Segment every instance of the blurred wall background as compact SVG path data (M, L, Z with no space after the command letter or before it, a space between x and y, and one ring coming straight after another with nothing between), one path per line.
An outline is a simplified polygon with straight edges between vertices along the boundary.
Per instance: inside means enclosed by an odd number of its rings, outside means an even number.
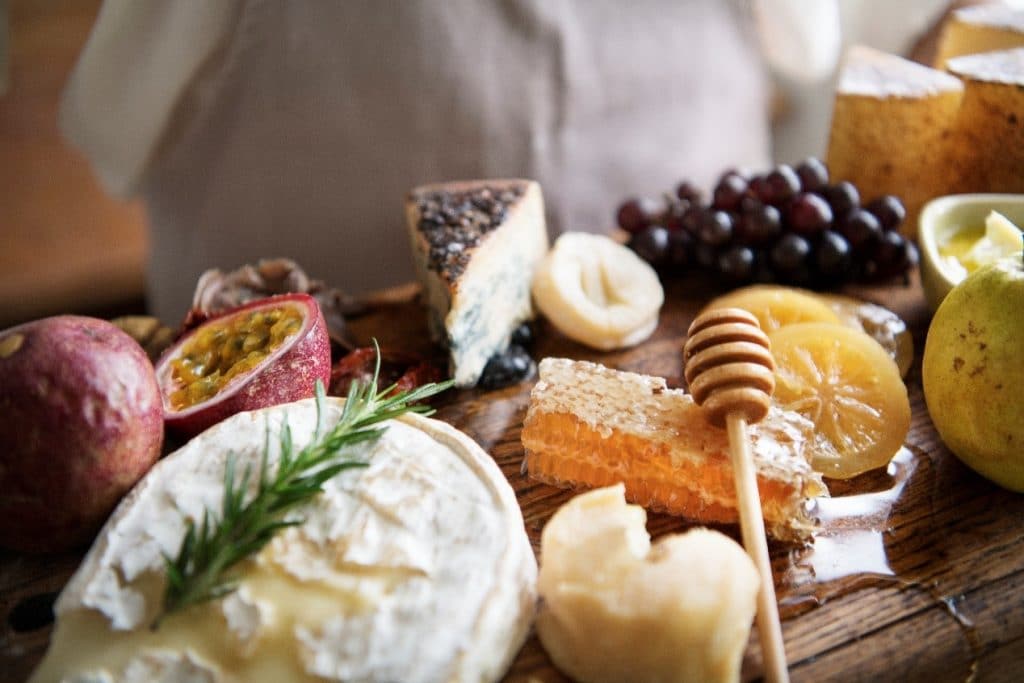
M5 90L0 87L0 329L14 323L44 315L71 312L104 315L141 311L143 304L143 271L147 248L142 207L110 199L98 185L84 159L64 141L58 130L56 118L61 90L94 21L101 0L0 0L0 69L6 63ZM6 41L2 26L7 24Z

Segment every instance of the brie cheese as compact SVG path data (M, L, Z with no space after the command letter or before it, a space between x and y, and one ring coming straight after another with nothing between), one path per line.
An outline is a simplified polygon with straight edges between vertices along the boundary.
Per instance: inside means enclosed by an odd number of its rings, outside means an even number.
M500 678L525 638L534 613L536 564L513 492L493 460L470 438L444 423L411 414L390 422L379 440L350 448L368 467L346 470L325 484L325 491L297 512L305 523L281 531L260 553L236 567L241 586L227 597L168 616L154 632L149 626L158 612L165 584L163 555L176 556L188 518L200 520L204 507L220 511L226 453L235 452L238 473L250 462L257 467L269 428L272 464L277 461L276 436L286 419L297 449L311 440L316 420L315 401L309 400L234 416L207 431L159 463L119 506L56 603L57 622L49 651L30 681L35 683L85 681L132 683L139 680L206 683L308 681L480 681ZM327 399L326 424L333 424L340 415L341 400Z
M528 180L478 180L424 186L413 189L406 200L406 215L417 274L423 288L432 338L449 350L451 371L457 386L475 386L489 358L507 349L511 334L521 323L534 317L530 288L533 277L549 246L540 185Z

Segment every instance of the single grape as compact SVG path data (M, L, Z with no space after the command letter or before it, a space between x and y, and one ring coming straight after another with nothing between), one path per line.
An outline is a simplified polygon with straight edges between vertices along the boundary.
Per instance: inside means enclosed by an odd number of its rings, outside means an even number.
M632 234L636 234L652 224L663 208L658 202L650 198L630 198L621 204L617 211L617 224L624 230Z
M700 242L715 247L723 246L731 240L733 231L733 220L729 213L719 210L708 210L703 213L698 228L697 237Z
M814 253L815 266L822 280L826 282L842 282L848 278L853 264L853 254L850 245L842 235L832 230L825 230L821 234Z
M902 224L906 217L906 210L901 200L897 197L893 195L883 195L868 203L864 208L875 216L878 220L883 230L895 230Z
M727 175L735 175L747 181L751 180L752 174L749 169L741 167L729 167L720 174L719 181Z
M763 204L748 197L752 201L747 203L734 224L734 238L738 243L749 246L759 246L768 244L774 241L782 232L781 212L775 206Z
M897 231L886 231L880 237L876 244L873 256L873 260L877 266L876 277L887 278L905 272L908 266L907 260L908 254L906 246L908 241Z
M803 236L812 237L829 227L833 219L832 209L824 199L817 195L807 192L803 192L794 197L787 207L786 216L788 227L793 231Z
M694 184L689 181L683 181L676 187L676 196L680 199L686 200L692 203L700 203L702 196L701 190Z
M916 268L919 264L920 258L919 250L915 243L910 240L905 240L905 261L908 269Z
M717 209L722 210L731 210L736 209L747 191L748 187L747 181L737 173L728 173L723 175L714 189L713 194L712 206Z
M758 198L765 203L779 206L795 196L800 189L800 180L795 171L789 165L781 164L765 176L763 183L758 183L755 193Z
M903 272L905 285L910 283L909 271L917 267L920 259L918 249L912 240L908 239L904 242Z
M800 181L801 189L805 192L813 192L823 187L828 184L829 178L828 170L825 164L819 159L814 157L810 157L801 162L795 169Z
M514 344L527 349L532 346L536 338L536 334L532 325L528 322L524 322L517 327L513 332L510 338L510 344Z
M669 232L668 243L668 252L667 257L668 265L678 270L685 269L691 262L693 258L693 252L695 240L691 234L684 230Z
M632 237L629 242L630 248L639 256L653 266L658 267L666 261L668 253L669 233L665 226L651 225Z
M506 351L496 354L490 358L485 366L477 385L480 389L491 390L506 387L528 379L536 373L536 365L526 349L516 344L511 344Z
M771 192L767 179L765 175L754 175L748 182L748 196L763 204L766 203L764 198L770 196Z
M755 254L751 248L744 246L734 246L722 252L718 257L718 267L721 274L727 279L733 282L747 282L752 278L755 264Z
M858 254L866 254L873 250L882 233L881 225L874 215L863 209L858 208L854 210L843 219L838 222L836 226L837 231L846 239L854 252Z
M683 217L691 204L689 200L685 200L674 198L668 198L668 204L663 216L661 223L671 232L679 231L683 229Z
M693 258L699 268L706 270L712 269L717 263L718 249L711 245L697 241L693 248Z
M761 208L766 205L758 199L750 191L741 199L736 211L741 214L751 212L762 209Z
M706 210L697 203L691 203L684 213L681 219L681 224L683 229L693 235L697 235L702 216Z
M834 185L825 186L819 192L832 208L834 219L840 221L855 209L859 208L860 204L859 193L854 185L846 180Z
M770 251L771 263L775 270L781 274L795 272L802 268L806 268L811 249L810 243L805 238L793 233L788 233L783 235Z

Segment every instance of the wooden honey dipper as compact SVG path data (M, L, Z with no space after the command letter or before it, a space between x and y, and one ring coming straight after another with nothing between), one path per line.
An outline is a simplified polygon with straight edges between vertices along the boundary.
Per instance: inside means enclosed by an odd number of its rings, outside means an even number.
M760 328L756 317L743 309L725 308L710 311L699 316L692 322L684 348L684 374L695 402L704 409L705 416L713 425L727 428L739 510L743 542L760 575L761 589L758 593L757 623L766 679L776 683L789 682L788 673L755 471L750 452L746 428L748 423L756 423L767 415L775 385L773 359L768 338Z

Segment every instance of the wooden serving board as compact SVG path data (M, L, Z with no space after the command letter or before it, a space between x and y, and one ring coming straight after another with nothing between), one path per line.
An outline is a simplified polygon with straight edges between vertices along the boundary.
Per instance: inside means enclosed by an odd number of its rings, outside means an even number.
M998 488L961 465L942 444L928 416L922 394L919 362L929 318L917 280L909 285L855 292L899 313L913 330L917 356L907 379L914 414L907 444L888 471L875 471L846 482L829 482L833 500L821 513L830 520L810 547L772 546L771 555L791 676L793 681L1024 681L1024 497ZM453 392L439 401L436 417L462 429L491 453L515 490L535 551L546 520L574 494L532 481L522 473L524 453L519 436L533 381L501 390ZM0 553L0 683L24 681L45 651L50 632L49 605L82 558L81 552L43 558ZM696 280L668 281L661 322L654 336L638 348L602 354L573 343L541 323L534 357L557 356L593 360L611 367L667 377L671 386L681 383L681 350L688 324L714 291ZM427 348L424 317L410 288L394 293L372 312L351 322L351 332L361 341L377 338L385 349L421 351ZM567 681L553 666L535 637L529 638L505 679L514 683ZM686 520L650 514L648 528L655 537L691 527ZM762 672L756 634L752 635L743 663L743 680L757 680ZM738 528L719 529L738 539Z

